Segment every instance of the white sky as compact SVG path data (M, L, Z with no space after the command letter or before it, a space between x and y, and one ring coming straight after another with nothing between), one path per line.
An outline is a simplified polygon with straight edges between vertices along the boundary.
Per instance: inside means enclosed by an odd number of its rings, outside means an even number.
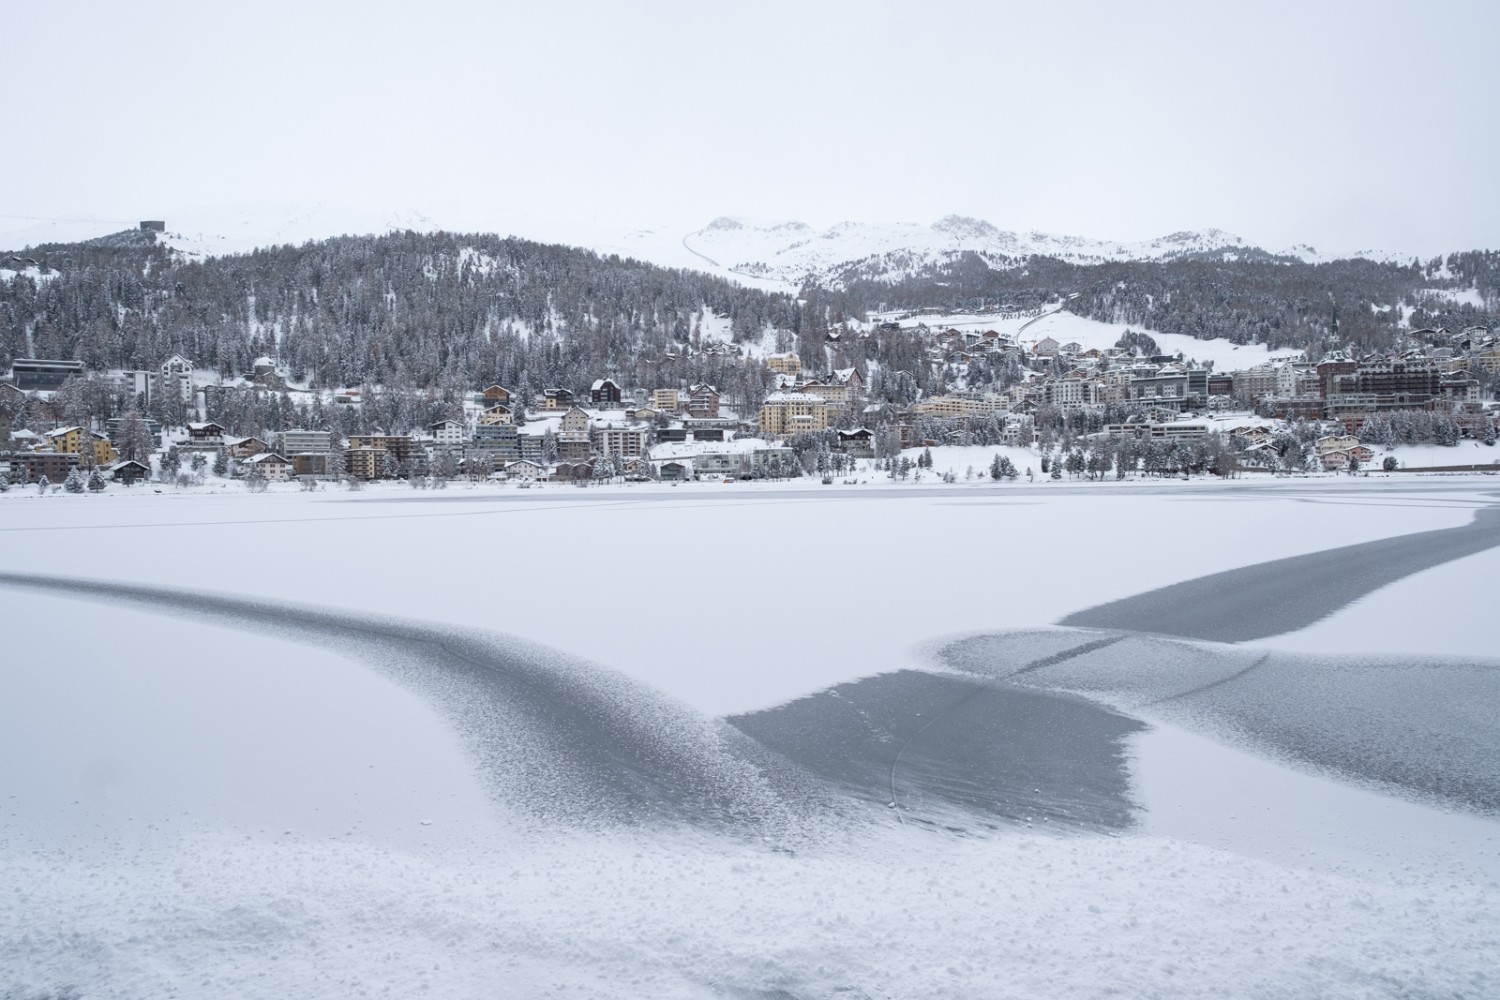
M1303 241L1330 250L1385 248L1422 253L1500 244L1497 177L1500 2L1099 3L401 3L94 3L0 0L0 57L9 91L0 109L0 216L148 218L181 206L335 200L385 209L433 210L489 228L510 211L588 222L696 228L721 213L801 220L820 227L842 220L927 222L954 211L1010 227L1134 241L1181 229L1224 228L1272 248Z

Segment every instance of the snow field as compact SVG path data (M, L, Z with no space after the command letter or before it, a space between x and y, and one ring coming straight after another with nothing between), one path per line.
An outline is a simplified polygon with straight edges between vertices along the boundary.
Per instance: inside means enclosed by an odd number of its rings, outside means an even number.
M507 843L426 857L345 841L188 838L172 852L134 854L105 863L64 853L3 857L3 875L17 890L0 910L0 975L31 988L75 984L86 996L143 997L182 993L247 997L399 995L707 998L714 996L1071 997L1381 997L1486 995L1492 988L1500 909L1493 886L1416 879L1370 880L1302 871L1157 837L1067 838L1019 834L988 840L949 840L888 827L789 855L745 844L674 837L561 836L520 849Z
M964 331L995 331L1015 336L1027 347L1049 335L1061 345L1076 341L1085 349L1096 348L1102 350L1113 347L1126 330L1148 333L1164 354L1182 353L1185 359L1196 359L1200 364L1212 361L1216 372L1226 372L1250 368L1270 360L1300 354L1294 350L1269 351L1263 344L1237 345L1223 338L1200 340L1184 334L1161 333L1130 324L1104 323L1065 311L1057 311L1038 318L1029 317L1005 318L998 314L945 315L941 314L900 315L900 322L904 327L924 323L936 332L952 328Z

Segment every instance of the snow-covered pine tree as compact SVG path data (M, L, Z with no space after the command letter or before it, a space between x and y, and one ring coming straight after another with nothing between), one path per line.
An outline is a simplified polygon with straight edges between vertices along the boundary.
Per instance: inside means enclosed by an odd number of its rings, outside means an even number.
M81 493L85 491L86 481L82 473L78 468L74 468L69 473L64 483L64 489L70 493Z
M149 464L150 457L154 449L153 439L149 428L138 411L133 409L126 412L121 416L115 435L118 452L122 459L138 461L144 464Z
M43 496L47 493L50 486L50 482L47 476L43 475L37 480L38 494Z
M102 492L106 487L106 483L98 468L92 469L87 479L87 490L94 492Z

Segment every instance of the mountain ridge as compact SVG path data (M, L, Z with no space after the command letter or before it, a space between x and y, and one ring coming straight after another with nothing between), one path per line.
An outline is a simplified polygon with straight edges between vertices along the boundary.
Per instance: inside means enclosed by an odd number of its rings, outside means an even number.
M1355 254L1326 254L1305 243L1270 251L1222 229L1181 230L1143 241L1106 240L1034 230L1023 232L1002 229L987 220L952 213L929 224L840 222L820 231L798 220L762 220L738 216L721 216L683 238L684 246L736 274L799 286L842 287L845 274L856 273L865 280L898 281L964 253L975 253L992 268L1022 266L1030 257L1048 257L1076 264L1168 260L1197 257L1289 259L1311 264L1361 257L1387 262L1410 259L1401 254L1366 251Z

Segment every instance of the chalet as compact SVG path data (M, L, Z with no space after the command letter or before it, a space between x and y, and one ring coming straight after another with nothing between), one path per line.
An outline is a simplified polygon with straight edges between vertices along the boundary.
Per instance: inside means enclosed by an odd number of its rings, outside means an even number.
M111 465L107 470L112 480L127 485L132 485L150 478L151 470L149 466L136 460L124 460Z
M1038 341L1033 347L1032 352L1035 355L1041 357L1051 357L1057 355L1061 346L1053 337L1047 336Z
M623 464L623 473L626 478L643 479L656 479L655 467L647 460L642 458L630 458Z
M1319 462L1323 462L1323 472L1339 472L1349 468L1350 462L1358 462L1362 465L1367 465L1376 457L1376 453L1363 445L1358 445L1352 448L1336 448L1319 454Z
M837 430L838 445L841 450L850 455L856 457L870 458L874 457L874 432L867 428L863 427L851 430Z
M187 423L189 436L183 447L196 450L217 450L224 446L224 428L215 422Z
M1315 443L1315 447L1319 456L1335 452L1347 452L1351 449L1360 446L1360 442L1356 436L1347 435L1332 435L1319 438Z
M852 368L836 370L833 374L834 379L837 383L848 386L852 392L859 393L864 389L865 381L857 368Z
M620 385L610 378L605 378L594 381L590 388L590 400L593 405L604 407L618 405L622 398L622 391Z
M570 390L563 388L544 389L543 395L544 399L543 408L547 410L565 410L574 406L574 393Z
M690 480L694 477L692 460L672 460L660 463L658 467L658 477L664 481L675 481Z
M506 404L496 404L483 410L479 418L479 423L485 425L501 425L512 424L514 419L512 409Z
M559 482L574 482L587 481L592 478L593 468L592 463L585 461L562 461L555 466L552 473L551 480Z
M1263 444L1269 442L1274 436L1273 432L1266 426L1240 426L1231 429L1230 434L1243 440L1250 445Z
M527 460L520 460L507 463L502 471L507 479L540 480L546 478L546 469L538 463Z
M225 450L230 458L241 460L248 459L256 455L270 451L272 447L266 442L254 436L227 442Z
M292 472L292 463L282 456L274 452L263 452L246 459L242 466L247 475L257 472L267 480L279 482L289 480Z
M497 384L485 388L482 393L482 399L486 408L499 405L507 407L511 405L512 393L507 389Z

